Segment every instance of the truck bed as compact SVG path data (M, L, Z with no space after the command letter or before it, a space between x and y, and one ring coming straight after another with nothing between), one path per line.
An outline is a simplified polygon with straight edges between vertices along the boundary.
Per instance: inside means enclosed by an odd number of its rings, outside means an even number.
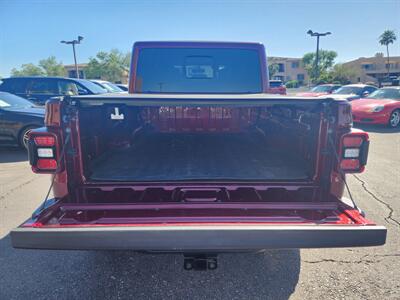
M185 134L179 133L150 133L140 139L129 148L108 151L92 162L90 179L94 181L164 181L187 180L270 180L304 180L308 178L310 173L309 166L305 159L284 149L269 149L264 136L253 134L212 134L190 133Z

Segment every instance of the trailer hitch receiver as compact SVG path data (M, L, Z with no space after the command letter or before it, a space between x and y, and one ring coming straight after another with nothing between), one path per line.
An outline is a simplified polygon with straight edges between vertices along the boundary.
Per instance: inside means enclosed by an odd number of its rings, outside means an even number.
M185 254L184 257L184 269L187 270L194 270L199 271L214 270L218 267L217 261L217 256L215 255L203 254L195 254L197 255L189 254Z

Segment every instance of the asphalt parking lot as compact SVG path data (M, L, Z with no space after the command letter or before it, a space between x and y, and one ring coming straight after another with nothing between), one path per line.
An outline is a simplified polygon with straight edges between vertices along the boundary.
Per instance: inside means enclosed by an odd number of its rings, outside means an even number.
M400 129L388 129L381 127L364 127L370 132L371 140L369 160L366 173L348 177L355 201L366 212L367 217L388 228L388 238L385 246L368 248L308 250L277 250L254 254L225 254L219 256L219 268L215 271L202 272L184 271L182 267L182 255L168 254L151 255L122 251L115 252L95 251L48 251L14 250L10 244L9 231L24 221L41 202L46 193L49 183L49 177L45 175L36 175L31 172L24 152L14 148L0 149L0 299L189 299L370 299L400 299L400 162Z

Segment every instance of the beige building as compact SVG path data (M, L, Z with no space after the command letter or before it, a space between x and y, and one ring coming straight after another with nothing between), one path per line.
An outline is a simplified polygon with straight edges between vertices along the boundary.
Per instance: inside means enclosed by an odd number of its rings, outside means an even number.
M385 77L386 79L388 74L387 69L387 57L384 57L382 53L378 53L373 57L362 57L352 61L342 64L353 69L357 71L358 75L354 83L359 82L364 83L369 82L373 82L379 84ZM400 56L390 57L389 66L389 70L390 76L396 77L400 76Z
M309 78L306 70L304 69L301 58L297 58L275 57L268 57L268 64L271 65L275 64L278 65L278 71L270 79L278 80L282 80L284 82L295 80L299 82L300 84L304 84L308 83Z
M64 65L64 67L67 73L67 77L71 78L75 78L77 77L76 74L75 65L73 64L69 64L71 65ZM83 64L78 64L79 79L80 78L86 78L85 74L84 69L87 65L86 63L81 63Z

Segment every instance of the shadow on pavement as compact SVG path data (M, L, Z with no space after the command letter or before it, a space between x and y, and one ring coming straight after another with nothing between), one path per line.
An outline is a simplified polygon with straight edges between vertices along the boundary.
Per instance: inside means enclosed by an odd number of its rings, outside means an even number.
M390 128L386 126L382 125L372 125L358 124L354 124L354 127L357 128L361 129L367 132L380 133L399 133L400 131L400 126L399 126L395 128Z
M0 241L0 263L2 271L0 275L0 299L169 299L281 299L288 299L294 291L299 279L300 265L300 250L273 250L262 253L234 254L219 254L219 268L214 271L183 271L183 255L175 254L140 254L128 251L56 251L34 250L16 250L11 247L10 237L7 236Z
M26 151L17 147L0 147L0 163L19 162L28 160L28 155Z

